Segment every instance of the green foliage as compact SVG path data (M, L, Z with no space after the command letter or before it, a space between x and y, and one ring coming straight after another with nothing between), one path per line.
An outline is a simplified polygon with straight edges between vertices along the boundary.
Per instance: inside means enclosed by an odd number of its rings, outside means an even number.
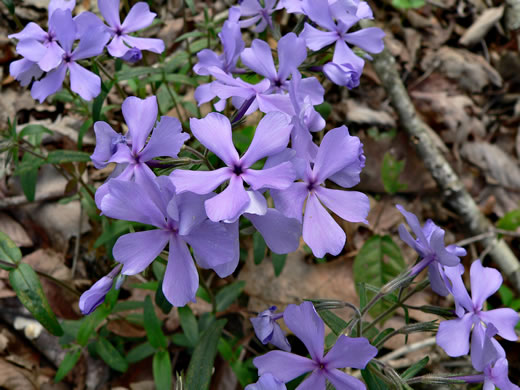
M395 244L390 236L383 236L375 235L366 241L354 260L354 277L358 294L360 293L359 284L364 283L379 288L400 274L406 267L406 265L400 251L399 247ZM389 306L383 299L375 305L369 312L375 316L383 311ZM374 294L372 291L366 291L367 297L370 300Z
M111 311L109 306L106 303L101 305L92 313L84 318L83 319L80 328L78 332L77 339L78 344L82 346L86 346L92 334L97 327L99 325L107 318Z
M60 365L54 379L56 382L60 382L74 367L77 363L81 355L81 349L75 349L68 351Z
M392 0L392 4L395 8L404 10L422 8L425 4L425 0Z
M253 247L254 263L257 265L261 263L265 257L266 248L266 244L262 236L259 232L255 232L253 235Z
M243 361L241 357L244 348L242 345L235 347L227 340L221 337L218 344L218 352L229 364L241 385L244 387L249 384L256 382L258 376L257 374L257 370L252 363L252 357Z
M513 291L511 289L504 285L502 285L499 289L499 294L502 301L503 305L511 308L516 311L520 311L520 298L515 299Z
M319 310L318 313L325 323L334 333L334 334L338 336L343 333L344 329L348 326L348 323L329 310Z
M20 183L25 196L29 202L33 202L35 198L37 180L38 178L38 169L41 164L42 159L29 153L25 153L22 158L21 164L25 166L33 166L34 168L29 169L25 171L19 175L20 179Z
M510 231L515 231L519 226L520 228L520 209L515 209L505 214L496 224L497 228Z
M168 314L171 310L173 308L172 304L168 301L163 292L162 286L163 286L164 279L162 279L157 288L155 295L155 302L156 304L161 310L164 314Z
M278 254L272 253L271 256L275 276L278 277L281 273L282 272L286 262L287 254Z
M400 161L396 160L394 156L388 152L384 154L381 170L381 177L383 182L384 188L386 192L392 195L398 192L407 188L407 185L399 182L399 178L404 168L405 162L404 160Z
M192 356L188 369L186 379L187 390L204 390L209 388L213 367L214 361L217 351L218 342L223 329L226 323L225 318L212 323L202 334Z
M368 363L367 368L362 370L361 371L362 376L366 384L368 389L373 390L390 390L387 384L380 379L374 374L370 371L378 371L378 370L373 363Z
M13 15L15 12L15 6L13 1L11 0L2 0L2 2L6 7L11 15Z
M186 305L186 306L178 308L178 312L180 319L181 327L188 342L190 347L194 348L197 344L199 337L199 328L196 317L194 315L190 307Z
M149 342L145 342L138 345L128 352L126 356L126 361L131 364L138 362L148 357L153 355L157 350Z
M128 363L118 350L105 338L101 337L96 341L95 346L95 350L98 355L108 366L117 371L122 372L127 371L128 367Z
M90 162L90 154L85 152L74 150L55 150L48 153L45 163L52 164L60 164L70 162Z
M226 286L219 290L215 297L216 301L216 311L219 312L226 310L238 297L242 292L245 286L245 281L236 281L231 284Z
M44 327L53 335L60 336L64 333L52 310L44 293L42 286L38 277L34 270L28 264L22 263L15 269L10 271L9 278L12 288L16 293L19 300Z
M144 325L146 332L148 340L153 347L158 348L167 348L168 342L162 330L161 323L156 315L154 306L151 300L150 296L146 296L144 308Z
M8 271L12 269L18 265L22 257L22 254L20 250L7 234L0 232L0 268Z
M401 376L404 379L408 379L412 378L416 375L427 365L429 361L429 357L427 356L415 363L406 370Z
M165 350L160 350L155 353L153 360L153 374L155 383L157 389L163 389L167 390L172 388L172 367L169 352Z

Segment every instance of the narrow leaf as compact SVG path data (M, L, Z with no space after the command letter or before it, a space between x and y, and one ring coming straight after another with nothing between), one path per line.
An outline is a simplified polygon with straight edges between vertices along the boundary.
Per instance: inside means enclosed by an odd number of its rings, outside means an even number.
M67 162L90 162L90 154L85 152L74 150L56 150L49 152L45 163L54 164L61 164Z
M216 308L217 312L222 311L228 308L238 297L242 292L245 286L245 281L237 281L221 289L216 295Z
M271 255L274 271L275 276L278 277L281 273L282 272L286 262L287 254L278 254L272 253Z
M78 361L81 355L81 350L79 349L68 351L59 367L54 379L55 382L59 382L74 368Z
M7 270L11 270L12 268L16 267L22 258L22 254L20 250L7 234L0 232L0 260L4 263L8 263L14 265L11 267L6 264L0 263L0 268Z
M190 307L186 305L186 306L178 308L178 312L180 319L180 323L183 330L185 336L189 343L191 347L196 347L199 337L199 329L197 320L192 311Z
M144 313L144 326L146 331L147 337L151 345L156 348L167 348L168 342L162 330L161 323L157 317L155 311L154 306L149 295L145 298Z
M53 335L60 336L64 333L62 328L55 316L48 302L39 279L34 270L28 264L22 263L18 267L9 273L9 280L20 301L43 326Z
M171 389L172 385L172 369L170 357L169 352L165 350L161 350L156 352L153 359L153 373L156 389L163 389L167 390Z
M198 344L193 353L188 369L186 378L187 390L205 390L209 388L213 367L214 361L217 351L218 341L222 331L226 323L226 319L222 319L215 322L206 329L201 336Z
M128 368L128 364L124 357L120 353L106 338L101 338L97 340L95 345L96 351L101 358L108 366L117 371L121 372L125 372Z

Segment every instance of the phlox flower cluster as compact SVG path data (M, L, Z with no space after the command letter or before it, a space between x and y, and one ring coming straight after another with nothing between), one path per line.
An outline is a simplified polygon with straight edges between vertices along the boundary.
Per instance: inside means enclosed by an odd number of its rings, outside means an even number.
M202 170L174 169L169 176L157 178L152 167L156 157L176 159L183 145L189 138L178 119L162 116L157 123L158 108L155 96L144 99L129 97L123 102L122 111L128 127L126 134L115 132L107 122L97 122L94 126L97 142L92 161L98 169L115 162L115 169L107 181L96 191L96 204L105 216L149 224L158 229L121 236L112 252L124 276L142 272L169 244L169 262L162 290L173 305L181 306L194 299L198 280L186 243L192 247L196 263L201 267L214 269L221 277L233 272L238 263L238 223L241 217L249 221L263 237L268 247L275 253L288 253L298 249L301 235L316 256L323 257L327 252L337 256L343 249L346 239L344 231L331 216L327 208L347 221L365 223L369 208L368 196L358 192L327 188L326 179L345 189L355 186L365 162L362 143L344 126L328 131L319 146L314 142L312 133L323 129L326 123L313 106L323 102L324 89L315 77L303 77L299 70L307 56L306 41L292 32L279 39L276 58L266 42L256 38L248 48L242 38L243 16L255 16L243 9L251 4L244 2L232 8L219 36L223 47L222 55L207 49L198 53L199 61L194 67L194 72L203 76L212 75L216 80L197 89L196 97L208 102L218 96L221 103L232 96L238 112L232 120L217 112L211 113L201 119L189 119L190 132L197 141L221 161L216 169ZM93 14L87 14L82 18L103 29L111 41L107 50L114 55L123 55L123 44L129 45L139 40L128 36L129 26L142 27L153 19L144 5L134 6L124 22L120 24L116 2L109 1L99 7L109 26L99 26ZM241 157L233 144L232 127L243 116L259 110L266 113L257 126L249 148ZM209 240L205 249L199 247L194 234L209 234L213 228L221 243ZM250 84L233 75L251 70L264 79L257 84ZM82 309L86 314L96 308L99 301L93 299ZM195 222L184 229L184 215L191 215ZM145 213L139 210L134 198L137 193ZM138 11L142 20L132 23ZM147 49L153 50L155 42L148 42ZM269 205L267 194L272 197L274 204ZM211 250L214 257L204 256ZM264 2L267 8L275 3ZM246 68L239 68L239 59Z
M377 355L377 348L371 345L367 339L362 337L352 338L341 334L331 349L325 355L324 348L325 326L311 302L307 301L299 305L290 304L283 312L283 319L286 325L303 343L310 354L310 358L303 357L289 352L290 348L289 343L281 341L282 334L278 324L272 322L280 315L273 316L271 309L252 319L255 332L260 339L270 339L273 344L275 340L283 346L283 351L271 351L254 359L253 363L258 369L260 377L258 383L247 386L245 390L282 389L286 388L284 384L306 373L311 373L296 389L301 390L307 389L320 390L325 390L327 380L334 385L337 390L360 389L365 389L365 385L359 380L345 373L340 369L349 368L364 369L369 361Z
M491 390L496 386L502 390L520 389L508 380L508 363L503 349L494 337L498 335L507 340L515 342L518 338L514 329L520 318L518 313L508 307L485 311L485 301L499 289L503 281L501 274L493 268L483 267L479 259L472 263L470 271L471 297L467 291L463 280L464 268L460 263L460 256L464 256L467 252L462 248L454 245L444 246L445 232L432 221L428 219L422 228L416 216L399 205L397 207L404 216L417 238L414 240L403 224L399 228L400 238L418 252L420 259L410 272L414 276L427 267L432 289L440 295L452 294L456 307L455 314L457 318L440 322L436 338L437 343L449 356L456 357L467 355L471 351L471 358L474 369L484 374L459 378L470 383L484 382L484 389Z
M51 0L48 9L48 28L47 32L34 22L29 23L21 32L8 36L18 40L16 52L25 58L13 62L10 66L10 74L25 87L35 80L31 88L31 93L34 98L42 102L49 96L59 91L62 87L68 72L70 76L69 88L86 101L94 99L101 91L101 80L98 74L86 69L83 65L86 60L100 56L106 47L111 55L132 62L138 61L142 57L141 50L148 50L157 53L164 51L164 43L158 39L133 37L129 34L149 26L157 14L151 12L147 3L141 2L134 5L123 23L120 22L119 11L119 0L98 0L98 7L108 26L92 12L83 12L73 18L72 12L76 4L76 0Z

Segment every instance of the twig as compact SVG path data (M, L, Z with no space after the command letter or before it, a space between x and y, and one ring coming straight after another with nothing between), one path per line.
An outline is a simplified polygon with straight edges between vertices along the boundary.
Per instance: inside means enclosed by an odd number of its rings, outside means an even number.
M436 344L436 337L431 337L412 344L406 345L393 351L393 352L387 354L378 359L383 362L389 362L396 359L406 355L409 353L426 348L427 348Z
M0 210L13 208L21 206L32 203L45 202L45 201L61 199L65 196L63 190L59 191L54 191L49 193L43 194L36 194L34 201L30 202L24 195L15 196L2 199L0 199Z
M408 134L418 154L422 159L438 185L445 200L460 217L471 233L476 235L488 232L493 227L491 223L481 212L473 199L440 150L439 140L435 139L436 135L433 131L418 115L406 89L403 84L397 70L395 59L386 48L382 53L374 55L373 66L400 118L401 124ZM483 238L483 245L488 246L496 243L490 251L490 255L505 276L510 280L516 291L520 292L520 263L506 243L493 237ZM366 20L361 22L364 27L373 25L371 21Z
M73 279L76 271L76 270L80 252L80 239L82 231L83 213L83 209L82 204L83 203L79 202L79 211L78 226L77 235L74 248L74 255L72 263L71 274Z

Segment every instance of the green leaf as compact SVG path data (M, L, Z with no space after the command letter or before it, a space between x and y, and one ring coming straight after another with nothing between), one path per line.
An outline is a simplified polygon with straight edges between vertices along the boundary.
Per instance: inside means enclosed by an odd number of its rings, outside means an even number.
M507 287L508 286L502 285L499 289L499 294L501 298L502 302L505 306L510 306L510 305L513 300L514 296L512 290Z
M167 299L164 294L163 292L162 285L163 287L164 278L159 284L156 291L155 296L155 302L156 304L161 310L164 314L168 314L171 310L173 306L172 305Z
M165 350L161 350L156 352L153 359L153 373L156 389L163 389L167 390L171 389L172 385L172 369L170 357L169 352Z
M20 183L22 187L24 194L29 202L33 202L35 198L37 180L38 178L38 167L40 166L42 159L29 153L24 153L21 164L29 166L30 165L35 166L35 168L26 171L25 170L23 174L19 174L20 179Z
M108 94L112 88L115 82L114 80L113 80L102 84L104 88L103 88L101 92L94 100L92 106L92 119L94 123L100 120L101 110L104 102Z
M57 372L54 379L55 382L60 382L74 367L77 363L81 355L81 349L73 349L75 350L68 351L63 360L60 364Z
M220 289L216 295L216 308L217 312L223 311L229 307L238 297L242 292L245 286L245 281L237 281Z
M91 117L84 122L79 131L78 134L77 144L78 150L81 150L83 146L83 139L86 133L93 124L94 123Z
M13 265L12 267L5 264L0 263L0 268L4 269L9 271L10 270L18 265L22 257L22 254L20 250L17 246L11 239L8 235L0 231L0 259L2 262L9 263Z
M192 311L190 307L186 305L186 306L178 308L178 312L180 319L180 323L183 330L185 336L189 343L190 347L196 347L199 337L199 329L197 320Z
M315 107L316 111L318 112L323 119L327 120L327 119L330 115L332 111L332 107L329 102L324 102L316 106Z
M211 325L203 332L197 345L194 351L187 371L186 380L187 390L205 390L209 388L213 367L214 361L217 351L218 342L222 331L226 323L226 319L222 319L215 322Z
M425 0L392 0L392 4L395 8L400 9L406 10L411 9L415 9L420 8L425 5Z
M149 342L145 342L140 344L129 351L126 357L127 363L132 364L138 362L150 356L156 352L156 348L154 348Z
M343 331L348 325L345 321L329 310L319 310L318 313L325 323L336 335L340 335Z
M193 0L185 0L185 3L189 8L193 16L194 15L196 14L196 10L195 5Z
M97 326L107 318L111 311L107 305L103 304L92 313L84 318L83 319L80 328L78 332L77 339L78 344L82 346L86 346L89 340L91 335Z
M10 14L13 15L15 12L15 6L13 1L11 0L2 0L3 3L7 8ZM187 1L189 0L185 0Z
M504 215L497 223L497 228L506 230L511 231L515 231L520 225L520 209L516 209L509 212Z
M373 363L368 363L367 368L362 370L361 369L361 374L367 386L367 389L374 390L390 390L390 388L380 379L368 369L369 365L372 369L377 370Z
M253 235L253 246L254 262L256 265L260 264L263 260L265 256L266 246L266 244L262 236L259 232L255 232Z
M377 335L371 342L371 344L375 346L388 335L395 331L395 329L393 328L386 328Z
M115 370L121 372L127 371L128 367L128 363L124 357L120 353L107 339L103 338L99 338L95 345L95 349L100 358L110 367Z
M278 277L281 273L282 272L286 262L287 254L280 254L272 253L271 256L275 276Z
M399 178L404 168L405 162L404 160L400 161L396 160L394 156L388 152L384 154L381 170L381 175L385 191L390 194L394 194L398 192L407 188L407 185L399 182Z
M22 263L15 269L10 271L9 278L11 285L21 302L42 325L52 334L56 336L60 336L64 333L62 328L55 316L48 302L39 279L35 272L28 264Z
M376 235L367 240L355 258L354 263L354 278L359 295L359 284L363 283L379 288L400 274L406 267L405 263L399 248L392 240L390 236L382 236ZM389 307L389 303L382 300L373 307L370 311L372 316L376 316ZM367 289L367 298L371 299L376 293ZM386 297L392 297L392 294Z
M150 296L147 296L145 300L144 309L144 325L146 332L148 340L153 347L158 348L167 348L168 342L162 330L161 323L156 315L153 303L152 302Z
M34 146L39 146L40 142L39 142L45 133L52 135L53 133L52 131L41 125L31 124L26 126L22 129L18 135L18 139L22 139L24 137L28 137L30 143Z
M427 356L415 363L406 370L401 376L404 379L408 379L412 378L417 374L427 365L429 361L429 357Z
M20 177L25 174L32 172L37 169L45 163L45 160L41 159L42 158L38 158L36 159L28 159L24 161L22 158L22 160L18 165L15 170L14 175L20 176Z
M91 161L90 158L90 154L85 152L74 150L56 150L49 152L45 163L54 164L59 164L67 162L87 162Z

